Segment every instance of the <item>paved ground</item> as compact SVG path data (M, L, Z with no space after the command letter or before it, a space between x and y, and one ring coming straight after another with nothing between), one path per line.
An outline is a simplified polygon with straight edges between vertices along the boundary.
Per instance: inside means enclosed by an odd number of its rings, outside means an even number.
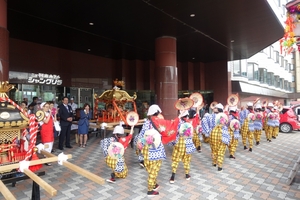
M227 150L222 173L217 171L217 169L211 165L210 150L209 145L202 143L203 153L194 153L192 158L191 169L191 178L188 182L185 178L182 164L180 164L176 175L175 184L170 184L169 180L171 173L171 148L166 147L168 159L163 162L159 175L158 182L161 186L159 190L160 194L158 197L152 197L152 199L209 199L213 200L234 199L251 199L255 200L266 199L271 200L284 199L288 200L295 199L300 199L300 173L299 171L291 185L286 185L287 178L292 168L300 155L300 132L295 132L288 134L280 133L279 137L268 144L263 133L261 145L254 147L252 153L248 151L244 151L240 140L236 156L236 160L229 160ZM41 188L41 199L112 199L116 200L123 199L137 200L147 198L147 174L145 170L140 167L133 149L129 148L126 152L126 162L129 169L129 173L127 179L118 179L115 184L107 183L103 185L99 185L55 163L51 166L44 166L41 170L46 171L46 175L41 178L49 183L58 190L58 195L52 198ZM74 149L67 149L63 152L74 156L69 161L106 179L111 172L104 162L103 156L100 150L99 145L100 137L93 136L89 139L87 148L79 148L74 139L72 139ZM31 193L32 181L26 180L18 183L14 188L7 184L9 190L13 193L18 200L26 200L31 198ZM4 198L0 193L0 199ZM61 153L58 150L55 154Z

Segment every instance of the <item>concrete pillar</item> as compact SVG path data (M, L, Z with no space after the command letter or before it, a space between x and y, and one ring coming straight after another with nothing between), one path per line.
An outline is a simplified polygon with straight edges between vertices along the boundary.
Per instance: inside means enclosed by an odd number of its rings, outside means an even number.
M163 36L156 39L155 44L155 55L156 77L156 86L157 104L161 107L163 116L167 119L174 119L177 115L177 111L174 106L174 105L178 98L178 80L177 67L176 42L176 38L167 36Z

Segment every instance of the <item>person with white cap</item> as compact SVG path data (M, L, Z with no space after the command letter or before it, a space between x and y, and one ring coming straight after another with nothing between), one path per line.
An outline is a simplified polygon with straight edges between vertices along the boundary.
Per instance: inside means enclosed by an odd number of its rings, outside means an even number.
M74 115L75 113L76 115L76 110L78 107L78 106L74 101L74 97L70 98L70 103L67 104L70 105L72 109Z
M256 141L256 145L259 145L260 143L261 136L262 132L263 124L262 125L263 115L262 108L261 104L255 104L255 109L254 107L255 112L255 116L254 127L255 131L254 132L254 140Z
M238 145L238 141L240 137L240 125L234 130L233 130L229 127L228 127L228 131L230 135L231 139L229 144L228 147L230 155L229 158L231 159L235 159L235 155L236 149ZM228 121L229 119L228 125L229 126L232 120L239 120L239 113L237 109L237 106L231 106L230 105L229 110Z
M278 108L278 106L274 106L273 111L273 112L275 116L274 123L275 125L274 130L272 136L273 140L274 138L275 140L278 135L279 131L280 120L280 116Z
M184 110L181 114L182 116L180 119L178 126L178 132L177 130L176 140L168 144L169 145L173 146L172 161L172 174L170 179L170 183L173 184L175 180L175 176L179 162L182 161L184 166L185 172L185 176L186 180L190 180L191 177L189 173L190 171L190 167L191 155L196 149L193 142L192 137L193 139L192 135L194 134L193 130L193 126L192 124L188 122L188 118L189 114L188 110Z
M112 145L123 145L120 147L124 148L124 152L126 150L130 142L131 142L133 131L134 126L131 127L131 131L127 137L124 129L121 124L116 126L115 126L112 137L104 138L106 139L101 140L100 144L100 148L101 148L104 155L105 161L108 167L112 168L111 178L106 180L106 181L110 183L115 183L116 181L115 177L116 178L126 178L128 174L128 169L126 165L125 160L124 154L118 156L120 157L112 157L109 153L109 147Z
M249 151L252 152L253 144L253 139L254 125L254 121L248 119L249 114L253 113L254 114L253 108L253 104L252 102L248 102L247 105L247 109L245 109L240 112L240 116L241 128L242 141L244 148L244 150L247 150L248 148L246 145L248 139L249 147Z
M39 121L41 128L40 132L41 136L41 140L44 145L49 147L43 149L46 151L50 153L51 153L53 147L54 139L54 121L56 121L56 115L54 116L50 113L50 109L49 111L50 106L48 102L44 102L40 105L45 115L44 119L40 122ZM52 164L48 163L46 163L44 164L49 166Z
M223 113L224 106L220 103L218 103L218 105L217 103L213 109L213 112L209 117L208 123L209 127L209 133L208 137L210 137L210 134L213 129L216 125L216 115L219 113Z
M137 152L139 162L141 167L145 167L144 164L144 160L143 156L140 151L136 146L139 139L140 140L144 135L145 131L150 129L153 128L152 122L149 119L149 117L154 116L156 116L162 112L159 106L155 104L154 104L150 106L147 112L148 119L146 119L145 123L144 123L140 132L135 136L134 141L134 145L136 149L136 154Z
M148 173L148 190L147 195L152 196L159 195L159 192L157 192L159 186L157 183L157 176L161 166L162 160L166 159L166 155L164 147L163 142L167 142L166 143L174 138L175 141L176 135L179 119L182 115L181 113L178 117L173 120L165 120L158 117L158 116L162 111L158 105L154 104L149 107L147 114L148 118L145 121L139 134L135 137L135 141L136 151L139 156L140 166L145 167ZM154 130L160 132L161 141L159 145L154 149L147 149L149 148L144 149L145 144L139 142L144 138L146 131ZM137 145L139 144L143 144L142 146Z
M230 143L231 138L229 133L228 130L227 123L228 125L228 116L224 113L221 112L216 115L216 125L211 132L210 139L211 154L212 160L212 164L214 167L218 166L218 170L220 173L223 169L223 165L224 157L226 150L226 145L227 147Z
M267 105L267 107L264 112L264 128L266 137L268 142L271 142L272 133L274 128L273 127L273 119L271 119L273 115L270 115L270 112L271 114L274 106L273 103L269 102ZM270 120L270 123L267 122Z

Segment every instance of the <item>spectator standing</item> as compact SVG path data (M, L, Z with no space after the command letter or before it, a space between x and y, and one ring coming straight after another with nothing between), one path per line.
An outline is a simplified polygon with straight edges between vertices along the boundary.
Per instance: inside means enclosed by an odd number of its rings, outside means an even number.
M80 110L80 118L78 122L78 130L80 147L81 147L85 148L86 146L87 141L87 137L89 126L89 121L92 117L90 110L90 107L88 103L85 103L82 110Z
M65 96L62 100L62 104L60 105L59 106L58 114L60 118L61 132L59 136L59 144L58 148L61 150L63 150L64 144L65 142L66 148L73 148L70 144L70 135L72 122L73 118L73 114L72 109L70 105L68 105L68 98L66 97Z
M70 103L67 105L70 105L72 109L73 114L75 115L76 114L76 110L78 107L79 106L75 103L74 102L74 98L70 98Z
M33 97L32 101L28 106L28 112L29 114L33 114L34 112L34 108L37 104L38 100L38 97L34 96L36 97Z
M54 140L54 136L53 132L54 130L54 126L53 124L55 120L56 122L56 114L54 119L53 117L49 109L50 109L50 104L47 102L43 102L41 105L41 107L45 115L44 119L40 122L41 128L40 132L41 136L41 140L44 145L48 145L48 147L44 149L46 151L50 153L51 153L53 146ZM45 165L49 166L52 164L48 163L45 163Z

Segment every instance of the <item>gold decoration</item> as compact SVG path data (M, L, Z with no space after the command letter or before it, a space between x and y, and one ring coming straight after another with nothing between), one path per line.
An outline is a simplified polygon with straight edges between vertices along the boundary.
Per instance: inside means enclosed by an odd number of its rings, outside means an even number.
M134 101L137 97L136 93L135 92L133 96L130 96L126 91L122 90L118 90L112 89L114 90L108 90L102 93L98 98L99 101L110 102L114 99L116 100L114 101ZM95 93L94 98L97 99L97 94L96 95Z
M125 82L121 80L120 81L117 79L114 80L114 85L117 86L124 87L125 86Z
M0 97L4 97L8 98L8 97L7 93L11 90L15 88L15 86L11 84L10 85L8 81L0 81Z

